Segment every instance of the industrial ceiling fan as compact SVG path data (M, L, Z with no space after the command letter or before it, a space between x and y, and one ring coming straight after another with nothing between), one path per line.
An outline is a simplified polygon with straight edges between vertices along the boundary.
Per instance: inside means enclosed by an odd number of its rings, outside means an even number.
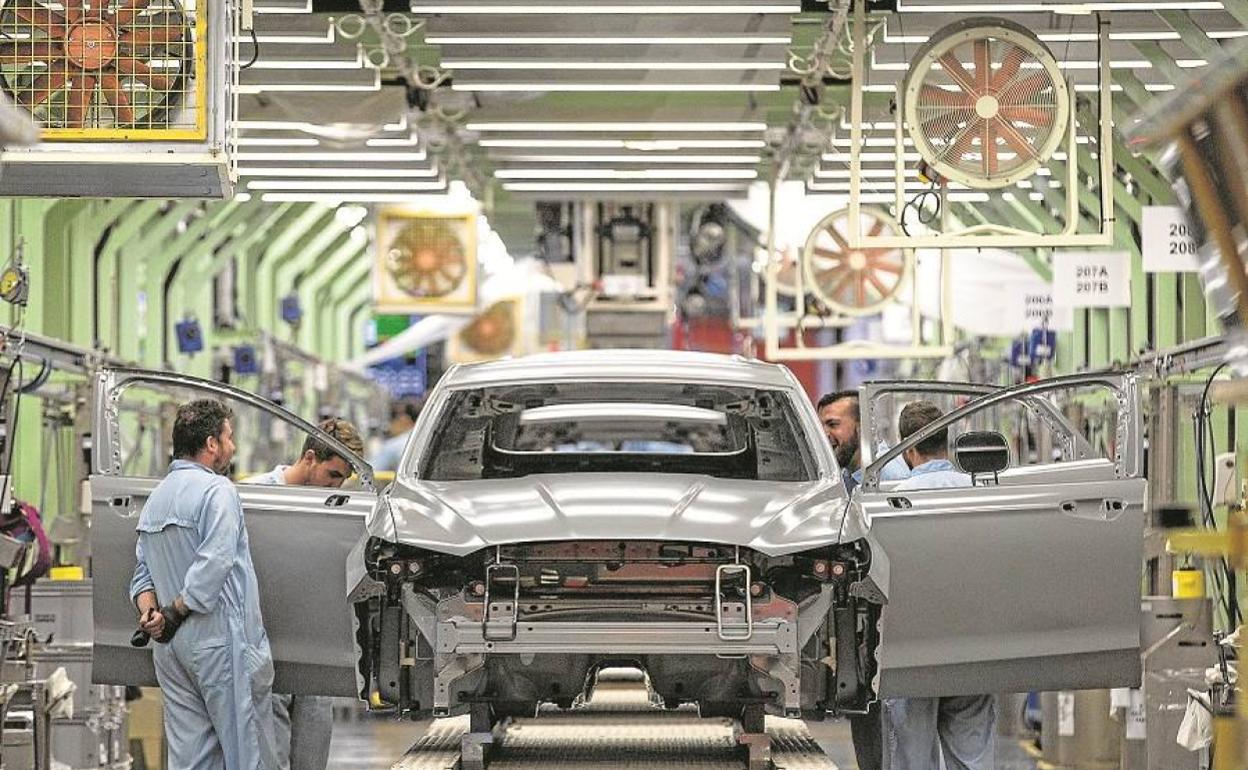
M1067 133L1071 107L1071 92L1051 51L1031 32L1017 23L995 18L976 18L959 21L941 30L918 51L910 66L902 91L905 121L914 144L927 166L928 174L979 189L1001 188L1030 176L1051 157Z
M192 67L192 31L181 0L94 0L67 0L55 5L39 0L0 0L0 87L47 129L164 128L171 109L183 102Z
M396 234L386 254L386 267L397 287L413 297L442 297L452 293L462 284L468 272L468 262L465 249L453 226L445 221L434 217L423 217L410 220Z
M878 312L895 297L902 287L911 267L911 257L907 250L899 248L850 248L848 241L849 209L842 209L828 214L813 229L807 239L802 254L802 267L807 290L834 311L849 316L862 316ZM901 231L895 220L884 211L873 207L862 207L860 214L860 231L872 237L897 234Z

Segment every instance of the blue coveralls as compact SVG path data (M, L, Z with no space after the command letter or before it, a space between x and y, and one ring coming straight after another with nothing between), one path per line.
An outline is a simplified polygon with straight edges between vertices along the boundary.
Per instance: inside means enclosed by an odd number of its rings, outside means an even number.
M884 704L885 766L886 770L939 770L942 751L947 770L993 770L995 763L996 701L993 695L960 696L887 699ZM893 491L944 488L971 487L971 476L956 470L948 459L936 459L917 466L909 478L894 487Z
M295 695L275 693L272 699L277 760L280 770L326 770L328 763L332 733L332 699L323 696ZM278 465L272 471L242 480L243 484L284 485L287 465Z
M240 497L230 481L198 463L176 459L145 505L138 522L137 566L131 584L131 598L152 589L163 607L180 595L191 612L170 644L154 644L155 671L164 697L165 732L170 770L274 770L272 714L270 702L273 671L271 655L260 611L258 587L249 549Z

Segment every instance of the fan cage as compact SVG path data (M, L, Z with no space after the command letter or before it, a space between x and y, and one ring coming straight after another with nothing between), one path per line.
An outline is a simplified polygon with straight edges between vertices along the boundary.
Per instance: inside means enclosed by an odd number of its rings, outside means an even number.
M800 269L806 290L835 312L848 317L859 317L878 314L900 296L913 272L913 253L908 249L897 247L850 247L848 240L848 224L853 209L846 208L834 211L822 218L810 232L802 250ZM897 235L901 228L885 210L871 206L862 206L857 214L860 224L869 219L868 237ZM830 284L819 279L825 275Z
M46 140L123 142L144 141L207 141L209 130L209 2L202 0L68 0L53 4L45 0L0 0L0 47L0 77L0 87L25 109L45 121L41 134ZM124 8L138 11L123 25L116 23ZM132 110L131 120L119 120L115 107ZM48 70L51 80L41 80L40 70ZM59 62L63 68L59 73L49 68ZM71 22L70 14L82 18Z
M1051 51L1027 29L1002 19L978 18L957 22L936 35L915 56L903 87L904 111L908 130L916 149L939 175L977 190L1005 187L1029 176L1049 160L1067 133L1070 108L1069 88Z
M455 312L476 311L477 252L476 228L478 223L474 214L429 213L399 210L383 210L377 214L377 249L374 267L375 304L384 312ZM392 253L400 244L405 232L412 228L441 228L453 235L463 256L462 269L446 292L414 293L402 285L399 277L395 273Z

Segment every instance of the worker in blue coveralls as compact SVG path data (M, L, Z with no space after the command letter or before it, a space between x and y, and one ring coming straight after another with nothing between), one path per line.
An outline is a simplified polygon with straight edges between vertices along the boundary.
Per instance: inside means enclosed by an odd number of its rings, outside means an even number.
M995 697L990 695L887 699L883 711L886 767L890 770L939 770L942 766L948 770L991 770L995 767L994 744L997 717ZM970 487L973 481L968 474L958 471L948 458L948 428L938 431L904 452L903 456L911 469L910 477L894 486L892 491ZM902 441L944 416L938 406L928 401L915 401L904 407L899 417L899 433Z
M332 733L332 700L324 696L277 694L273 695L273 707L277 757L279 770L327 770ZM348 462L326 443L309 435L303 444L300 456L293 464L276 466L269 472L242 480L243 484L282 485L340 488L353 472ZM330 417L319 424L320 428L359 456L364 452L363 442L355 426L347 420Z
M260 610L259 592L238 492L226 476L234 452L232 411L217 400L197 400L178 407L173 428L173 457L167 476L154 489L139 516L137 558L130 594L138 610L140 626L157 642L152 656L164 700L165 736L170 770L275 770L271 696L273 664Z
M842 390L824 395L817 404L818 417L833 451L848 492L852 491L862 480L861 454L860 409L858 393L854 390ZM872 704L867 714L850 715L851 735L859 770L881 770L883 764L882 731L879 702ZM910 473L902 458L894 458L881 470L882 479L891 481L906 478ZM881 446L877 448L877 456L885 448Z

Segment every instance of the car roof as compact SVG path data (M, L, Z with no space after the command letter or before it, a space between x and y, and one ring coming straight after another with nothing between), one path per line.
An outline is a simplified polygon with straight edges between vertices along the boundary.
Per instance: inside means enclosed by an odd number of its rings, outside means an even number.
M794 380L785 366L746 359L740 356L684 351L633 349L601 349L593 350L556 352L454 367L443 377L440 386L451 388L481 387L530 382L572 380L682 382L699 382L750 387L794 388Z

